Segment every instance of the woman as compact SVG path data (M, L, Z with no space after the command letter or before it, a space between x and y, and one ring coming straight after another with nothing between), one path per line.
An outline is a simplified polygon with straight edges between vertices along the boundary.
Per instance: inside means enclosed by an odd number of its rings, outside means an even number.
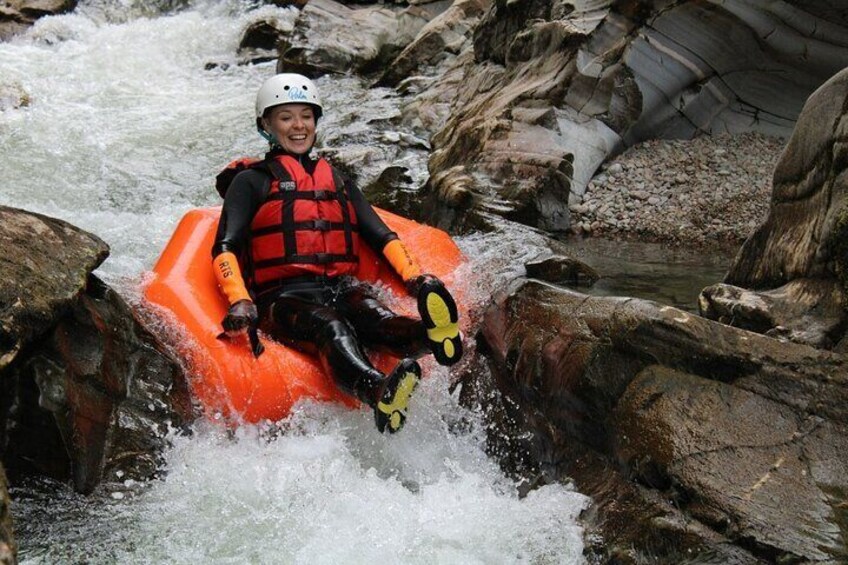
M458 361L462 353L456 304L439 279L423 273L405 246L378 216L358 189L322 158L314 159L309 155L315 141L316 124L324 112L316 86L303 75L285 73L270 78L260 87L256 101L256 123L259 133L271 144L264 160L250 164L225 187L226 195L212 252L217 280L230 305L222 324L228 335L240 333L260 322L271 335L317 353L323 367L341 389L373 407L379 431L398 432L404 425L408 403L422 372L414 357L430 348L439 363L449 365ZM405 282L411 294L417 297L422 320L395 314L376 298L369 286L353 278L359 260L358 249L364 243L382 255ZM404 357L388 376L372 366L358 340L369 346L384 346Z

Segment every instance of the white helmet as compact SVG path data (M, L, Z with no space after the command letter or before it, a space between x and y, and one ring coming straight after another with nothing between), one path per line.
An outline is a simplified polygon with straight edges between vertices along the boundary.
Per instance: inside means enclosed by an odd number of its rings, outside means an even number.
M316 120L322 116L323 109L317 88L312 81L303 75L292 73L281 73L268 78L259 89L256 100L256 111L257 123L261 119L268 108L279 105L293 103L308 104L314 107Z

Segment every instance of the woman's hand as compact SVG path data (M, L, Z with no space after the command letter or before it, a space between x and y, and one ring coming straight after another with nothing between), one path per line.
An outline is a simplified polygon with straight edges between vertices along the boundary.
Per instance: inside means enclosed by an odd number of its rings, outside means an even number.
M234 336L245 331L250 327L255 326L258 321L258 311L255 305L251 300L244 299L238 301L231 305L222 323L223 328L228 336Z

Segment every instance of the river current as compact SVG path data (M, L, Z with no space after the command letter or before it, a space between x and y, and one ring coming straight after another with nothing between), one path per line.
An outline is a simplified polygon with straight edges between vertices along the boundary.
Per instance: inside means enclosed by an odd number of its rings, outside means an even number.
M377 434L370 413L304 402L277 432L246 426L231 435L200 421L190 437L174 436L161 478L144 485L125 484L120 476L106 479L121 488L104 488L88 498L76 495L65 485L47 481L12 486L13 510L22 563L572 563L582 561L582 532L577 518L587 499L563 485L547 485L520 497L518 488L484 452L484 426L479 414L463 409L449 392L447 371L427 362L425 378L403 433L391 437ZM158 14L145 2L92 0L81 2L74 14L41 19L28 33L0 46L0 203L62 218L105 239L112 253L97 273L133 303L138 301L139 287L179 219L189 208L219 204L213 185L214 174L233 157L262 154L264 147L252 124L253 97L261 81L274 73L274 64L239 65L235 55L242 32L252 22L269 16L290 27L296 12L271 6L254 9L244 2L192 2L181 10ZM480 305L500 282L520 273L522 260L536 254L532 237L526 234L489 239L478 234L458 239L471 261L455 278L455 285L466 284L472 271L479 277L465 295ZM364 89L355 78L321 78L319 82L328 110L357 117L344 127L360 128L398 111L392 91ZM3 92L25 92L28 104L17 109L2 102ZM329 118L323 128L343 127Z

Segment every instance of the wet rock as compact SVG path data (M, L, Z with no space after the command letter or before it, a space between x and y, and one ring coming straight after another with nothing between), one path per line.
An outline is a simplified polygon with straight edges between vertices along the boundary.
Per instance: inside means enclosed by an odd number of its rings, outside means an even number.
M277 67L277 72L297 72L312 76L333 73L345 74L354 71L361 74L368 74L381 70L407 45L411 42L430 17L427 12L413 6L398 12L382 7L352 9L331 0L312 0L304 7L291 35L283 39L279 46L281 54Z
M8 494L8 486L3 466L0 462L0 565L14 565L16 562L16 546L14 539L12 527L10 501Z
M263 4L272 5L279 7L295 7L301 9L307 4L309 0L263 0Z
M832 349L844 335L848 323L841 286L833 280L800 278L776 289L757 292L726 284L716 284L703 290L698 298L701 315L726 324L820 348Z
M264 21L252 23L246 30L238 47L237 54L246 62L255 64L276 59L279 55L277 45L284 34L292 30L279 27L276 22Z
M7 207L0 205L0 241L3 249L0 264L4 276L0 281L0 373L14 360L24 345L47 331L58 317L68 310L85 287L89 273L107 258L109 248L102 240L63 221Z
M23 86L16 82L6 84L0 84L0 112L19 108L29 106L30 102L30 95L24 90Z
M38 19L44 16L66 13L74 10L78 2L74 0L5 0L0 6L0 41L4 41L24 31Z
M52 332L28 348L26 359L10 368L9 377L16 385L15 410L8 416L12 427L4 455L9 466L19 474L36 472L60 479L70 476L77 492L90 493L104 478L144 480L154 477L161 464L160 455L166 444L165 437L170 430L181 428L191 418L191 408L181 368L135 320L129 306L109 287L92 276L86 291L74 305L70 313L58 320ZM58 454L53 450L58 446L64 447Z
M489 0L456 0L450 7L425 25L410 44L386 67L377 83L380 86L396 86L406 78L418 74L420 70L429 67L434 67L453 55L458 55L472 34L479 20L489 5Z
M561 255L553 255L548 257L535 259L525 264L526 272L528 277L551 283L574 286L591 286L601 277L596 271L584 263L569 256Z
M285 43L284 39L291 34L294 28L290 20L274 15L266 15L249 24L242 35L237 51L241 64L256 64L278 59L281 52L280 46ZM217 63L208 63L206 69L218 67Z
M383 170L377 179L363 188L363 193L372 205L409 217L414 214L413 209L416 205L415 188L412 184L413 180L405 167L392 166Z
M89 273L104 259L109 249L98 238L61 221L9 208L0 208L0 238L4 243L3 269L12 275L0 287L2 329L7 339L0 377L0 453L12 480L35 472L63 480L72 479L76 491L91 492L107 474L120 471L125 478L145 479L155 475L168 428L178 428L192 416L181 368L136 321L129 307L114 291Z
M843 356L729 327L672 308L637 299L592 297L528 280L517 284L486 310L477 349L487 352L488 368L465 375L474 402L496 403L518 431L509 436L525 455L524 469L535 469L549 480L573 480L579 490L596 500L586 517L590 525L588 551L609 562L697 562L704 559L737 563L788 562L838 562L846 558L844 506L848 501L848 408L848 360Z
M705 315L750 325L745 316L733 317L732 312L749 310L757 319L762 331L778 331L789 338L822 347L832 347L844 335L848 320L845 309L848 286L848 197L848 151L841 139L848 128L848 72L843 71L831 79L809 98L774 173L771 206L768 218L744 244L725 278L725 284L753 291L745 293L724 287L706 289L701 298ZM755 309L746 308L743 302L759 304ZM731 298L735 293L740 299L734 302Z

